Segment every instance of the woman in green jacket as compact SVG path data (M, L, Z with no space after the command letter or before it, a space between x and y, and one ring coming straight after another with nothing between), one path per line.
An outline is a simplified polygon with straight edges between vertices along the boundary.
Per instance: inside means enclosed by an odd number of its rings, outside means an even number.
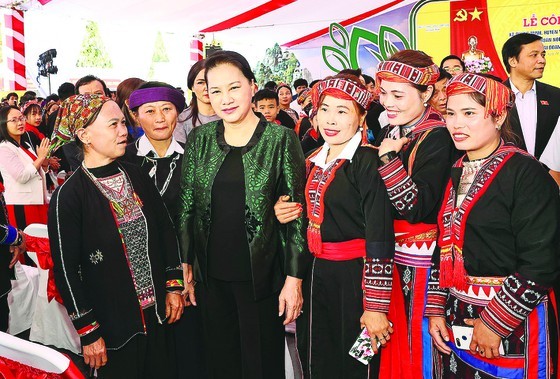
M255 78L246 59L237 52L224 51L211 56L206 63L206 80L212 107L221 119L198 127L189 134L185 148L178 227L183 259L187 264L188 300L194 304L199 302L202 310L208 371L210 377L249 378L284 378L284 325L296 319L302 308L301 281L310 258L305 241L305 220L301 218L286 225L280 225L274 215L274 203L280 195L287 194L295 201L302 204L305 182L305 162L297 137L293 131L259 118L252 112L251 101L255 87ZM200 283L196 288L196 299L194 288L196 282ZM215 354L221 355L216 362Z

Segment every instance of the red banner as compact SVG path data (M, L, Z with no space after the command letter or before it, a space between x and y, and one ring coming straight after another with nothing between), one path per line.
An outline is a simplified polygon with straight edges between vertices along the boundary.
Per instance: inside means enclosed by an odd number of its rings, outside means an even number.
M470 0L466 1L456 1L450 2L451 47L452 54L462 57L464 61L479 59L483 57L488 57L492 63L494 69L488 72L505 80L508 76L501 64L501 46L496 47L493 40L488 17L487 4L487 0Z

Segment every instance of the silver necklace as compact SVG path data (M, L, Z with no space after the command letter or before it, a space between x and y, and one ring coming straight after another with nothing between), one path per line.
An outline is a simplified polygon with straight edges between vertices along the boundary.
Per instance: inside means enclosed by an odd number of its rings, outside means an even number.
M170 170L168 175L161 189L157 188L161 196L165 193L169 185L175 169L177 166L176 160L177 161L181 155L177 154L170 163ZM150 162L154 165L150 171L150 175L153 172L154 181L156 188L158 187L157 182L157 169L158 159L149 157L150 156L145 156L145 159Z

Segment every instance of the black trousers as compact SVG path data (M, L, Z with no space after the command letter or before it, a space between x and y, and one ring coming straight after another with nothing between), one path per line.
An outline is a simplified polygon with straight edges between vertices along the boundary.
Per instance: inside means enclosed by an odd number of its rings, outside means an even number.
M207 378L203 342L202 317L200 307L196 306L191 306L184 308L184 312L180 320L172 324L173 333L175 341L177 360L177 379L203 379Z
M0 331L3 332L7 332L9 324L9 313L8 298L8 294L4 294L6 295L0 296Z
M108 350L107 354L108 358L107 364L98 370L98 379L120 379L124 378L131 379L151 379L155 378L160 379L175 379L175 349L174 342L170 327L167 323L159 324L155 311L155 305L144 310L144 316L147 330L147 334L136 335L122 347L117 350Z
M298 320L297 326L298 338L298 349L306 378L321 379L355 379L377 378L378 366L378 356L374 358L368 366L364 365L349 355L350 349L361 332L360 319L363 313L363 301L362 278L364 261L362 258L346 261L331 261L315 258L308 277L304 283L304 312Z
M285 352L285 335L282 317L278 317L278 293L261 300L255 302L251 282L230 282L209 278L206 284L200 283L197 287L197 300L202 310L205 352L207 363L208 378L217 379L266 379L285 378L284 356Z

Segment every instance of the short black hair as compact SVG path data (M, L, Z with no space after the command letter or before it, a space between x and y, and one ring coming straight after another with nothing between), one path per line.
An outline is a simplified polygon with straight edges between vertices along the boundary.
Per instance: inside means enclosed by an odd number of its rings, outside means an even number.
M45 103L44 105L48 104L50 101L54 101L56 102L60 101L60 99L59 95L55 94L51 94L45 98L44 103Z
M257 105L258 101L271 99L275 100L277 105L279 105L279 100L277 92L267 89L262 89L257 92L254 96L253 101L254 104Z
M75 94L75 85L69 82L65 82L60 85L57 91L58 95L59 96L61 101L63 101Z
M458 60L462 66L463 72L467 72L466 67L464 61L459 57L455 55L449 55L445 57L444 57L441 62L439 68L440 66L441 71L444 71L443 68L444 63L448 60L453 59Z
M256 80L253 72L249 63L246 58L237 52L233 51L223 50L215 53L206 59L205 79L208 87L208 72L217 67L218 66L226 64L232 65L241 71L244 76L249 82L253 82Z
M9 97L15 96L17 101L18 98L19 100L19 97L17 93L15 92L11 92L7 94L5 98L7 99L5 100L9 100L11 98Z
M509 59L513 57L518 58L523 46L542 39L542 37L535 34L527 33L520 33L508 39L504 44L502 48L502 60L507 72L510 73L511 71L511 67L509 63Z
M344 69L338 72L340 73L337 74L347 74L355 76L359 78L361 76L363 76L361 68L357 68L359 69Z
M104 92L105 96L110 96L110 94L106 85L104 81L101 79L93 75L86 75L78 80L75 85L75 95L79 94L79 89L80 87L88 84L94 81L99 81L102 85Z
M293 83L293 84L294 89L297 89L297 87L304 85L307 87L308 85L308 81L306 79L302 78L297 78Z
M309 87L312 88L313 88L315 84L321 81L321 79L317 79L315 80L314 80L311 82Z
M370 76L365 74L362 74L363 78L364 77L366 85L370 83L375 83L373 77Z
M277 84L275 81L269 81L264 84L264 89L268 89L274 91L276 90Z
M24 105L26 103L31 100L36 100L37 96L35 92L33 91L26 91L22 96L20 99L20 106Z
M450 73L442 69L439 72L438 82L445 79L448 80L452 79L453 77Z

